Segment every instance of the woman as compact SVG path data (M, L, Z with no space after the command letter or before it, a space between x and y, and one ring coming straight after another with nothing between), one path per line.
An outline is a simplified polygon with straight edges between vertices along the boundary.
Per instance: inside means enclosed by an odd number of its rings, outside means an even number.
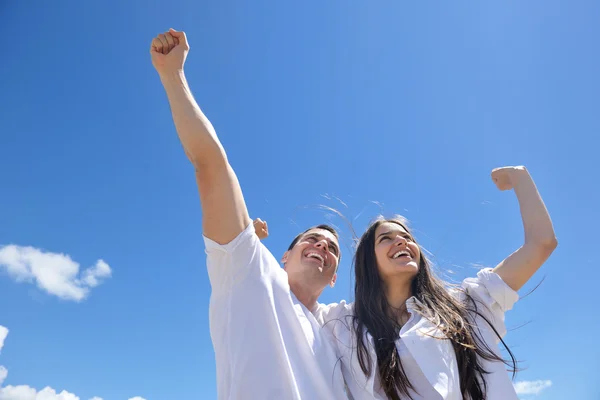
M500 190L514 189L520 205L525 232L524 245L495 267L479 271L475 278L466 279L460 287L453 288L435 276L419 245L402 219L379 219L370 226L360 239L355 256L355 303L334 305L324 308L320 317L328 330L332 332L342 363L346 382L354 400L367 399L496 399L501 400L518 399L504 365L514 366L514 356L509 352L512 362L506 362L501 358L498 345L506 332L504 314L518 298L517 292L550 256L557 244L551 221L532 179L524 167L506 167L493 170L492 179Z

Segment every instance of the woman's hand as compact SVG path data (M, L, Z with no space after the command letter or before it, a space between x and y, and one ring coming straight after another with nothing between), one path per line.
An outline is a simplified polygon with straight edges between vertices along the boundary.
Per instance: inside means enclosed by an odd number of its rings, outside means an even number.
M507 166L505 167L497 168L492 171L491 176L498 189L502 191L510 190L514 188L516 184L519 180L521 176L529 174L524 166Z

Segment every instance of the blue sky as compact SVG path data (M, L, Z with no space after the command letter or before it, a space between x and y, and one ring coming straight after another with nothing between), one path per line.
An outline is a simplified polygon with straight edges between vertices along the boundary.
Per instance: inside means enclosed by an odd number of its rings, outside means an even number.
M195 96L215 126L240 179L251 215L268 220L271 236L264 242L278 258L296 232L325 219L343 227L343 222L317 209L318 203L338 208L350 219L359 234L380 211L408 216L420 242L433 253L439 268L459 280L476 272L474 264L494 266L522 243L523 233L515 194L497 191L488 175L494 167L523 164L530 170L552 216L560 246L522 293L526 293L545 275L544 283L506 316L511 328L507 340L525 368L516 381L542 381L540 393L522 394L522 399L591 399L600 394L597 377L600 355L594 332L598 332L596 282L600 279L595 254L600 198L597 159L600 125L600 57L597 50L599 3L591 1L415 2L300 2L234 1L159 3L138 1L62 2L45 8L5 1L0 8L0 32L6 40L0 71L0 172L0 247L29 254L40 269L30 274L0 265L0 325L9 329L0 357L2 388L20 386L22 391L63 390L84 400L97 396L104 399L216 399L214 361L207 316L210 289L205 268L200 209L193 172L178 142L165 95L147 54L152 36L171 27L186 31L192 48L185 68ZM346 248L335 289L325 291L322 302L351 299L350 234L344 229Z

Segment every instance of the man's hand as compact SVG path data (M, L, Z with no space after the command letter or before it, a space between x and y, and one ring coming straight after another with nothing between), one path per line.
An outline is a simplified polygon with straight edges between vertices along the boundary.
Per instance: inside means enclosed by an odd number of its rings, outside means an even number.
M256 234L259 238L261 240L265 239L268 235L268 227L266 222L261 220L262 219L258 218L253 221L253 223Z
M170 29L169 31L158 35L152 40L150 50L152 62L159 75L169 74L175 72L182 71L184 66L185 61L190 48L186 36L184 32L177 31Z

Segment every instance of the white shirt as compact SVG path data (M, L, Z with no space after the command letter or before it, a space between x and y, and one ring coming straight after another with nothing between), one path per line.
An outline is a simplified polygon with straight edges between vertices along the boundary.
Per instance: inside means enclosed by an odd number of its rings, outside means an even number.
M215 349L218 398L230 400L245 399L260 400L264 399L289 400L347 399L340 364L333 347L325 337L326 333L318 323L313 314L291 294L287 274L255 234L251 223L239 236L226 245L221 245L205 237L208 271L212 289L209 312L211 338Z
M410 392L414 400L461 400L460 380L455 353L450 341L434 338L442 336L441 331L427 319L421 316L416 310L415 305L418 300L412 296L407 302L407 308L410 314L409 320L402 328L396 343L401 361L408 378L419 394ZM377 372L376 356L371 335L366 332L366 341L372 364L372 373L370 377L365 376L358 361L355 338L352 329L353 304L348 304L343 301L339 304L322 305L316 314L317 318L334 337L337 350L341 357L343 374L353 400L387 399L381 387ZM481 302L486 308L477 302L478 310L490 321L501 336L505 335L504 313L511 308L518 299L518 294L505 284L503 280L490 269L482 269L475 278L469 278L463 281L462 286L475 300ZM487 400L518 400L516 393L503 362L492 362L481 359L482 367L491 373L485 376L487 387ZM499 355L498 337L483 319L477 315L475 322L489 348ZM462 291L453 291L454 295L458 297L464 296Z

